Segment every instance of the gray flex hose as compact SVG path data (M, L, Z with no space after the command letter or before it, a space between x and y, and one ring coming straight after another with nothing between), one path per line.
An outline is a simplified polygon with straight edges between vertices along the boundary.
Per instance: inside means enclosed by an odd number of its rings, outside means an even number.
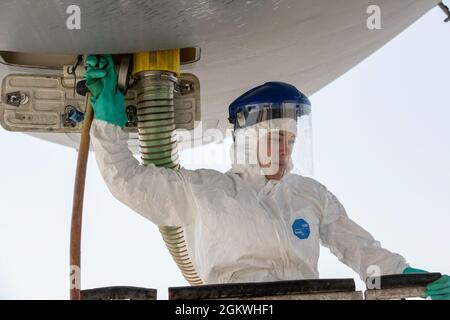
M139 142L141 157L143 164L156 164L154 165L174 169L179 169L179 161L177 147L175 118L174 111L174 88L176 81L176 77L172 74L167 72L153 71L145 71L137 74L138 81L137 86L137 111ZM189 258L183 231L182 227L163 226L159 226L159 229L170 253L187 281L192 285L199 285L203 283Z

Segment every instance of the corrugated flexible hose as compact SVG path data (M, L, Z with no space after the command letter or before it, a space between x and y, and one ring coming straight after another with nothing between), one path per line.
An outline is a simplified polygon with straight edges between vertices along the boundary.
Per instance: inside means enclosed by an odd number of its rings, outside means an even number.
M179 169L179 160L177 148L174 102L174 87L177 79L169 73L156 71L154 72L143 72L139 73L139 79L137 85L137 112L139 143L141 158L144 165L148 164L152 164L172 169ZM164 226L159 226L159 229L170 253L186 280L192 285L199 285L203 283L189 257L183 229L182 227Z

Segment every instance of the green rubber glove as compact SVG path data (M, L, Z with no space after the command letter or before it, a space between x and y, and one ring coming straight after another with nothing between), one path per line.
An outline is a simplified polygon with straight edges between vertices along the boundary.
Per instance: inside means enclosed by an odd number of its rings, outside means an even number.
M424 270L412 268L413 267L408 267L403 270L403 274L414 273L429 273L429 272Z
M87 86L91 93L90 101L94 110L95 118L99 119L118 126L123 127L128 121L125 110L125 100L123 95L117 87L117 76L114 63L111 55L89 55L86 60L86 70L84 77Z
M441 278L435 281L427 286L425 292L426 295L431 297L434 300L450 300L450 276L444 274Z
M450 300L450 276L444 274L442 277L428 285L425 290L425 295L431 297L432 300ZM408 267L404 269L403 274L414 273L428 273L424 270Z

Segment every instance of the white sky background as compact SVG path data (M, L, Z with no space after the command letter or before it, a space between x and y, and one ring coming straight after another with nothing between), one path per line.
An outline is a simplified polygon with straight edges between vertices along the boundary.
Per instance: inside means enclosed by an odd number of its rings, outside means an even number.
M351 218L371 232L386 248L404 255L413 267L450 274L450 136L450 99L449 95L450 47L450 24L443 24L444 15L437 7L368 59L312 97L315 164L315 177L329 188L342 202ZM0 130L0 299L68 299L69 234L76 151L33 138L29 136ZM157 288L159 299L167 299L167 287L187 285L168 253L155 226L114 199L103 182L91 152L87 178L83 227L82 284L83 289L115 285L124 285ZM365 288L355 273L336 259L327 249L322 249L319 265L321 278L355 278L359 289ZM218 167L209 159L196 167ZM186 167L197 168L187 163L188 154L184 153L181 159Z

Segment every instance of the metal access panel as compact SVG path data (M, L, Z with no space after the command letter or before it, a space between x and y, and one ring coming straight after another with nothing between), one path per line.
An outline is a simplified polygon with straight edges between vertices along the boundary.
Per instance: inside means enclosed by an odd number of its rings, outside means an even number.
M85 97L77 93L74 88L77 82L83 79L84 70L78 68L75 76L67 72L65 67L62 75L14 74L10 74L3 79L1 88L0 121L3 128L10 131L24 132L57 133L79 133L83 122L75 122L68 117L68 113L74 109L82 115L84 111ZM196 122L201 120L200 97L200 84L198 79L195 75L186 73L180 75L176 86L177 90L175 94L175 121L177 129L193 130ZM137 104L136 100L137 92L131 87L126 93L125 106L129 121L125 129L132 133L137 133L135 109Z

